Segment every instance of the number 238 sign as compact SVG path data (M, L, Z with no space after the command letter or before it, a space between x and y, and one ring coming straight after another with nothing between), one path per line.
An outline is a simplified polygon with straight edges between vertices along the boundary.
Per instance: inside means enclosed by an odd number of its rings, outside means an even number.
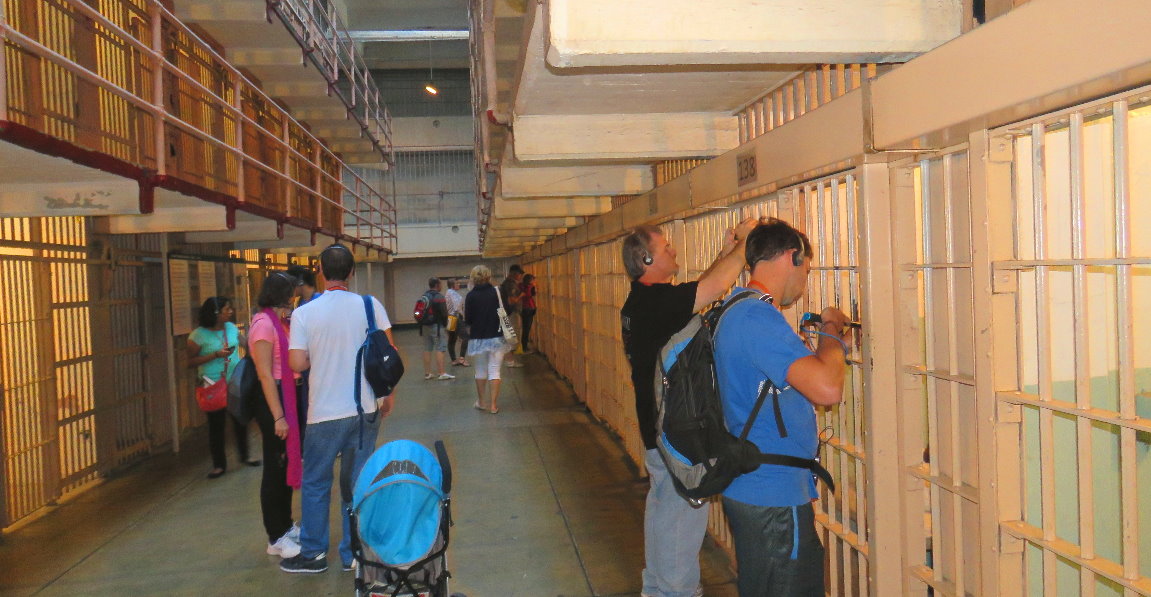
M747 152L736 157L737 173L737 185L742 186L757 181L757 170L756 157L754 152Z

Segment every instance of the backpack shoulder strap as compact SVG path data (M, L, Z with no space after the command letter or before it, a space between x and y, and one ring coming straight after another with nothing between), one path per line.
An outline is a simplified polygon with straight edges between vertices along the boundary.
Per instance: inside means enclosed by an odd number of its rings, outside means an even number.
M365 307L365 311L368 323L367 334L370 334L378 329L375 322L374 315L374 307L372 303L370 295L361 295Z
M713 309L714 313L711 316L715 322L713 329L718 330L719 321L728 310L736 304L744 300L758 294L755 298L760 301L772 304L773 300L771 296L751 290L745 290L737 294L727 301L722 303Z

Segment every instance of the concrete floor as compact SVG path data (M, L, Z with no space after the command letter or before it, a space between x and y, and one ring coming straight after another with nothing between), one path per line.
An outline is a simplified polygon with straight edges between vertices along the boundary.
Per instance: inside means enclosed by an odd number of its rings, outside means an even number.
M612 434L597 424L540 355L524 356L525 369L505 369L500 414L494 416L472 409L475 393L472 370L454 366L455 381L423 381L420 360L421 340L413 330L396 333L408 367L396 411L381 431L380 443L406 437L429 445L438 438L445 441L454 465L453 528L449 553L452 591L473 597L638 596L643 563L642 512L646 486ZM56 507L44 516L0 537L0 595L342 595L353 594L352 573L340 572L338 558L329 557L330 571L316 575L290 575L279 571L277 557L266 555L258 502L259 468L238 467L229 445L230 471L218 480L205 479L210 463L202 429L184 442L181 453L157 456ZM710 597L736 596L729 557L708 539L701 554L705 592ZM258 431L252 427L252 442L258 452ZM331 541L338 541L338 521Z

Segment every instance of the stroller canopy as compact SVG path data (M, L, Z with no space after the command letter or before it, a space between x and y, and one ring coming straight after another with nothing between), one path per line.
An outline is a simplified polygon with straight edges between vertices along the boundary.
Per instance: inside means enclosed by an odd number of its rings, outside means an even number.
M356 482L353 494L353 506L358 518L357 528L361 541L373 550L383 563L392 566L408 566L423 558L432 550L439 532L442 514L441 501L444 497L442 469L435 455L421 444L408 440L396 440L381 446L367 461Z

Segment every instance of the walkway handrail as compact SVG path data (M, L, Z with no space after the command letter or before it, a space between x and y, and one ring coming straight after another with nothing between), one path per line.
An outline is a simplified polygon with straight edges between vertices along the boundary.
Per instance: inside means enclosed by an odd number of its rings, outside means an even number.
M374 141L382 141L381 149L387 162L391 165L395 164L390 115L380 100L380 92L368 68L333 4L322 7L313 0L266 0L269 7L281 20L304 50L306 55L324 75L331 89L349 107L349 112ZM337 86L341 79L349 83L350 98ZM363 115L357 112L356 107L362 107Z
M395 206L353 172L339 157L220 55L156 0L150 0L137 11L147 11L150 18L139 12L133 16L148 24L148 32L132 34L104 14L80 0L58 0L55 10L78 22L77 15L91 21L89 31L99 30L102 39L138 54L127 64L85 66L14 27L8 17L0 13L0 38L21 52L50 63L110 94L151 117L155 135L139 134L130 139L141 153L137 166L152 166L145 157L150 143L156 180L181 177L170 172L167 156L170 142L166 124L236 161L234 176L223 179L226 186L234 188L234 200L238 208L250 203L279 213L281 221L314 222L313 230L341 234L345 224L356 225L360 240L382 251L395 251ZM210 58L224 84L214 90L170 60L166 50L178 59L183 48L169 43L178 35L185 36L197 55ZM248 165L282 183L285 203L278 208L250 201L245 192L245 169ZM204 109L217 115L220 130L212 132L169 111L164 101L172 92L178 98L180 90L195 92L193 115L204 115ZM28 114L8 97L13 74L0 67L0 79L4 84L0 106L0 121L19 122L19 114L29 121L24 124L43 134L57 137L36 122L38 114ZM100 72L106 68L137 69L141 80L151 75L151 87L138 81L135 92L113 82ZM292 211L292 191L320 200L331 212L324 218L319 204L313 214ZM267 106L267 125L280 124L281 132L272 131L258 117L248 116L244 108L252 105L246 94ZM275 160L251 154L245 149L245 133L255 132L257 148L261 154L272 153ZM124 142L97 114L98 135ZM30 96L55 91L41 81L41 87L23 90ZM84 149L108 153L100 142ZM293 146L293 140L305 144L311 156ZM291 171L305 164L309 171L293 176ZM208 188L228 196L230 188ZM86 124L79 115L71 125ZM138 122L139 128L147 128L148 123Z

